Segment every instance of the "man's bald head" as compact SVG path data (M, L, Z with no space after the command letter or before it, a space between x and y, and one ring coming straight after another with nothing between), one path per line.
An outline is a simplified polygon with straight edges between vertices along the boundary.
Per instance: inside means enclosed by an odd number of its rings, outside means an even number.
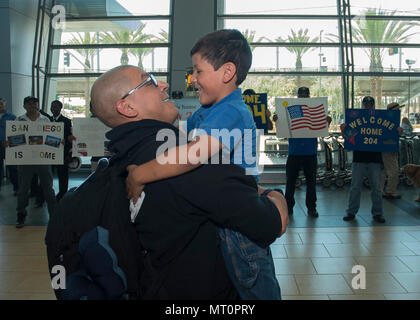
M117 110L116 106L118 101L128 92L136 86L137 82L145 77L146 73L139 68L134 66L125 65L114 68L105 73L97 79L92 87L91 94L92 113L94 114L103 122L108 126L112 128L124 122L124 118Z
M178 115L178 110L172 101L168 101L168 84L162 81L152 79L148 74L138 67L130 66L119 66L107 72L97 79L92 87L91 96L92 113L108 126L112 128L128 122L136 121L146 119L152 119L169 123L173 123ZM135 88L138 88L129 95L126 94Z

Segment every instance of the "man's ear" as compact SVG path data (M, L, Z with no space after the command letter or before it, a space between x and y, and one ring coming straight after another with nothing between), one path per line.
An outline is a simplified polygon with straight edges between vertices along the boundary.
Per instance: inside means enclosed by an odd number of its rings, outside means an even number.
M138 112L135 108L131 107L129 103L124 99L120 100L118 100L116 106L116 110L122 115L128 118L133 118L137 117L138 113Z
M228 62L223 65L224 71L223 77L223 81L226 83L230 82L234 77L236 74L236 68L235 64L231 62Z

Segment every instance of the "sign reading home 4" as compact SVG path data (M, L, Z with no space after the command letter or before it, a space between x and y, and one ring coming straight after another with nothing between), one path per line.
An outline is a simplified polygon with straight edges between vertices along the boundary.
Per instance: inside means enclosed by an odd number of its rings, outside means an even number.
M253 116L255 124L257 129L264 129L264 134L268 134L268 127L267 104L267 93L258 93L251 95L243 95L244 101Z
M62 143L64 128L64 123L39 122L23 121L6 121L6 140L8 143L5 160L6 165L49 165L54 164L56 165L63 164L64 147Z
M359 109L346 109L346 125L344 133L345 141L345 149L352 150L382 152L398 152L398 148L399 136L398 129L400 121L400 110L381 110Z

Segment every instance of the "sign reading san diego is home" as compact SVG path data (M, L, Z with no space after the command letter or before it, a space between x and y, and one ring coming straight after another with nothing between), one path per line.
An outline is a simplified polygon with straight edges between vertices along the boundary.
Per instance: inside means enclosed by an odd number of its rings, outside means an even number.
M63 151L64 147L62 143L64 128L64 123L59 123L20 121L6 121L6 139L8 143L5 160L6 165L47 165L54 164L56 165L63 164Z

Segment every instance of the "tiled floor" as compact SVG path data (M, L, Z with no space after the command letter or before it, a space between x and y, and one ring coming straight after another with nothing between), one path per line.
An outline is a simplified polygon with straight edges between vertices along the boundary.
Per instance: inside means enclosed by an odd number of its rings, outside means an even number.
M420 299L420 256L418 251L420 242L415 236L419 234L420 225L415 226L326 228L289 228L285 236L277 240L272 246L277 276L281 286L283 299L383 299ZM362 274L359 272L352 273L352 268L357 265L365 267L365 289L353 288L352 283L354 278Z
M283 299L288 300L335 300L339 299L360 300L388 300L411 299L420 300L420 206L412 201L418 192L413 188L401 187L403 199L392 202L384 199L384 209L387 222L382 226L371 221L369 191L363 194L361 208L355 221L348 223L342 221L347 199L348 188L333 190L318 189L318 208L320 217L316 219L308 217L304 209L305 189L297 190L295 211L286 234L277 240L271 247L274 259L277 277L281 287ZM5 185L0 192L0 300L7 299L40 300L55 299L50 284L44 242L45 228L48 218L45 208L29 210L28 224L22 229L14 228L16 199L11 194L10 186ZM362 273L352 273L353 266L363 266L365 271L365 289L358 289L356 284L361 284ZM73 176L70 186L78 185L83 177Z

